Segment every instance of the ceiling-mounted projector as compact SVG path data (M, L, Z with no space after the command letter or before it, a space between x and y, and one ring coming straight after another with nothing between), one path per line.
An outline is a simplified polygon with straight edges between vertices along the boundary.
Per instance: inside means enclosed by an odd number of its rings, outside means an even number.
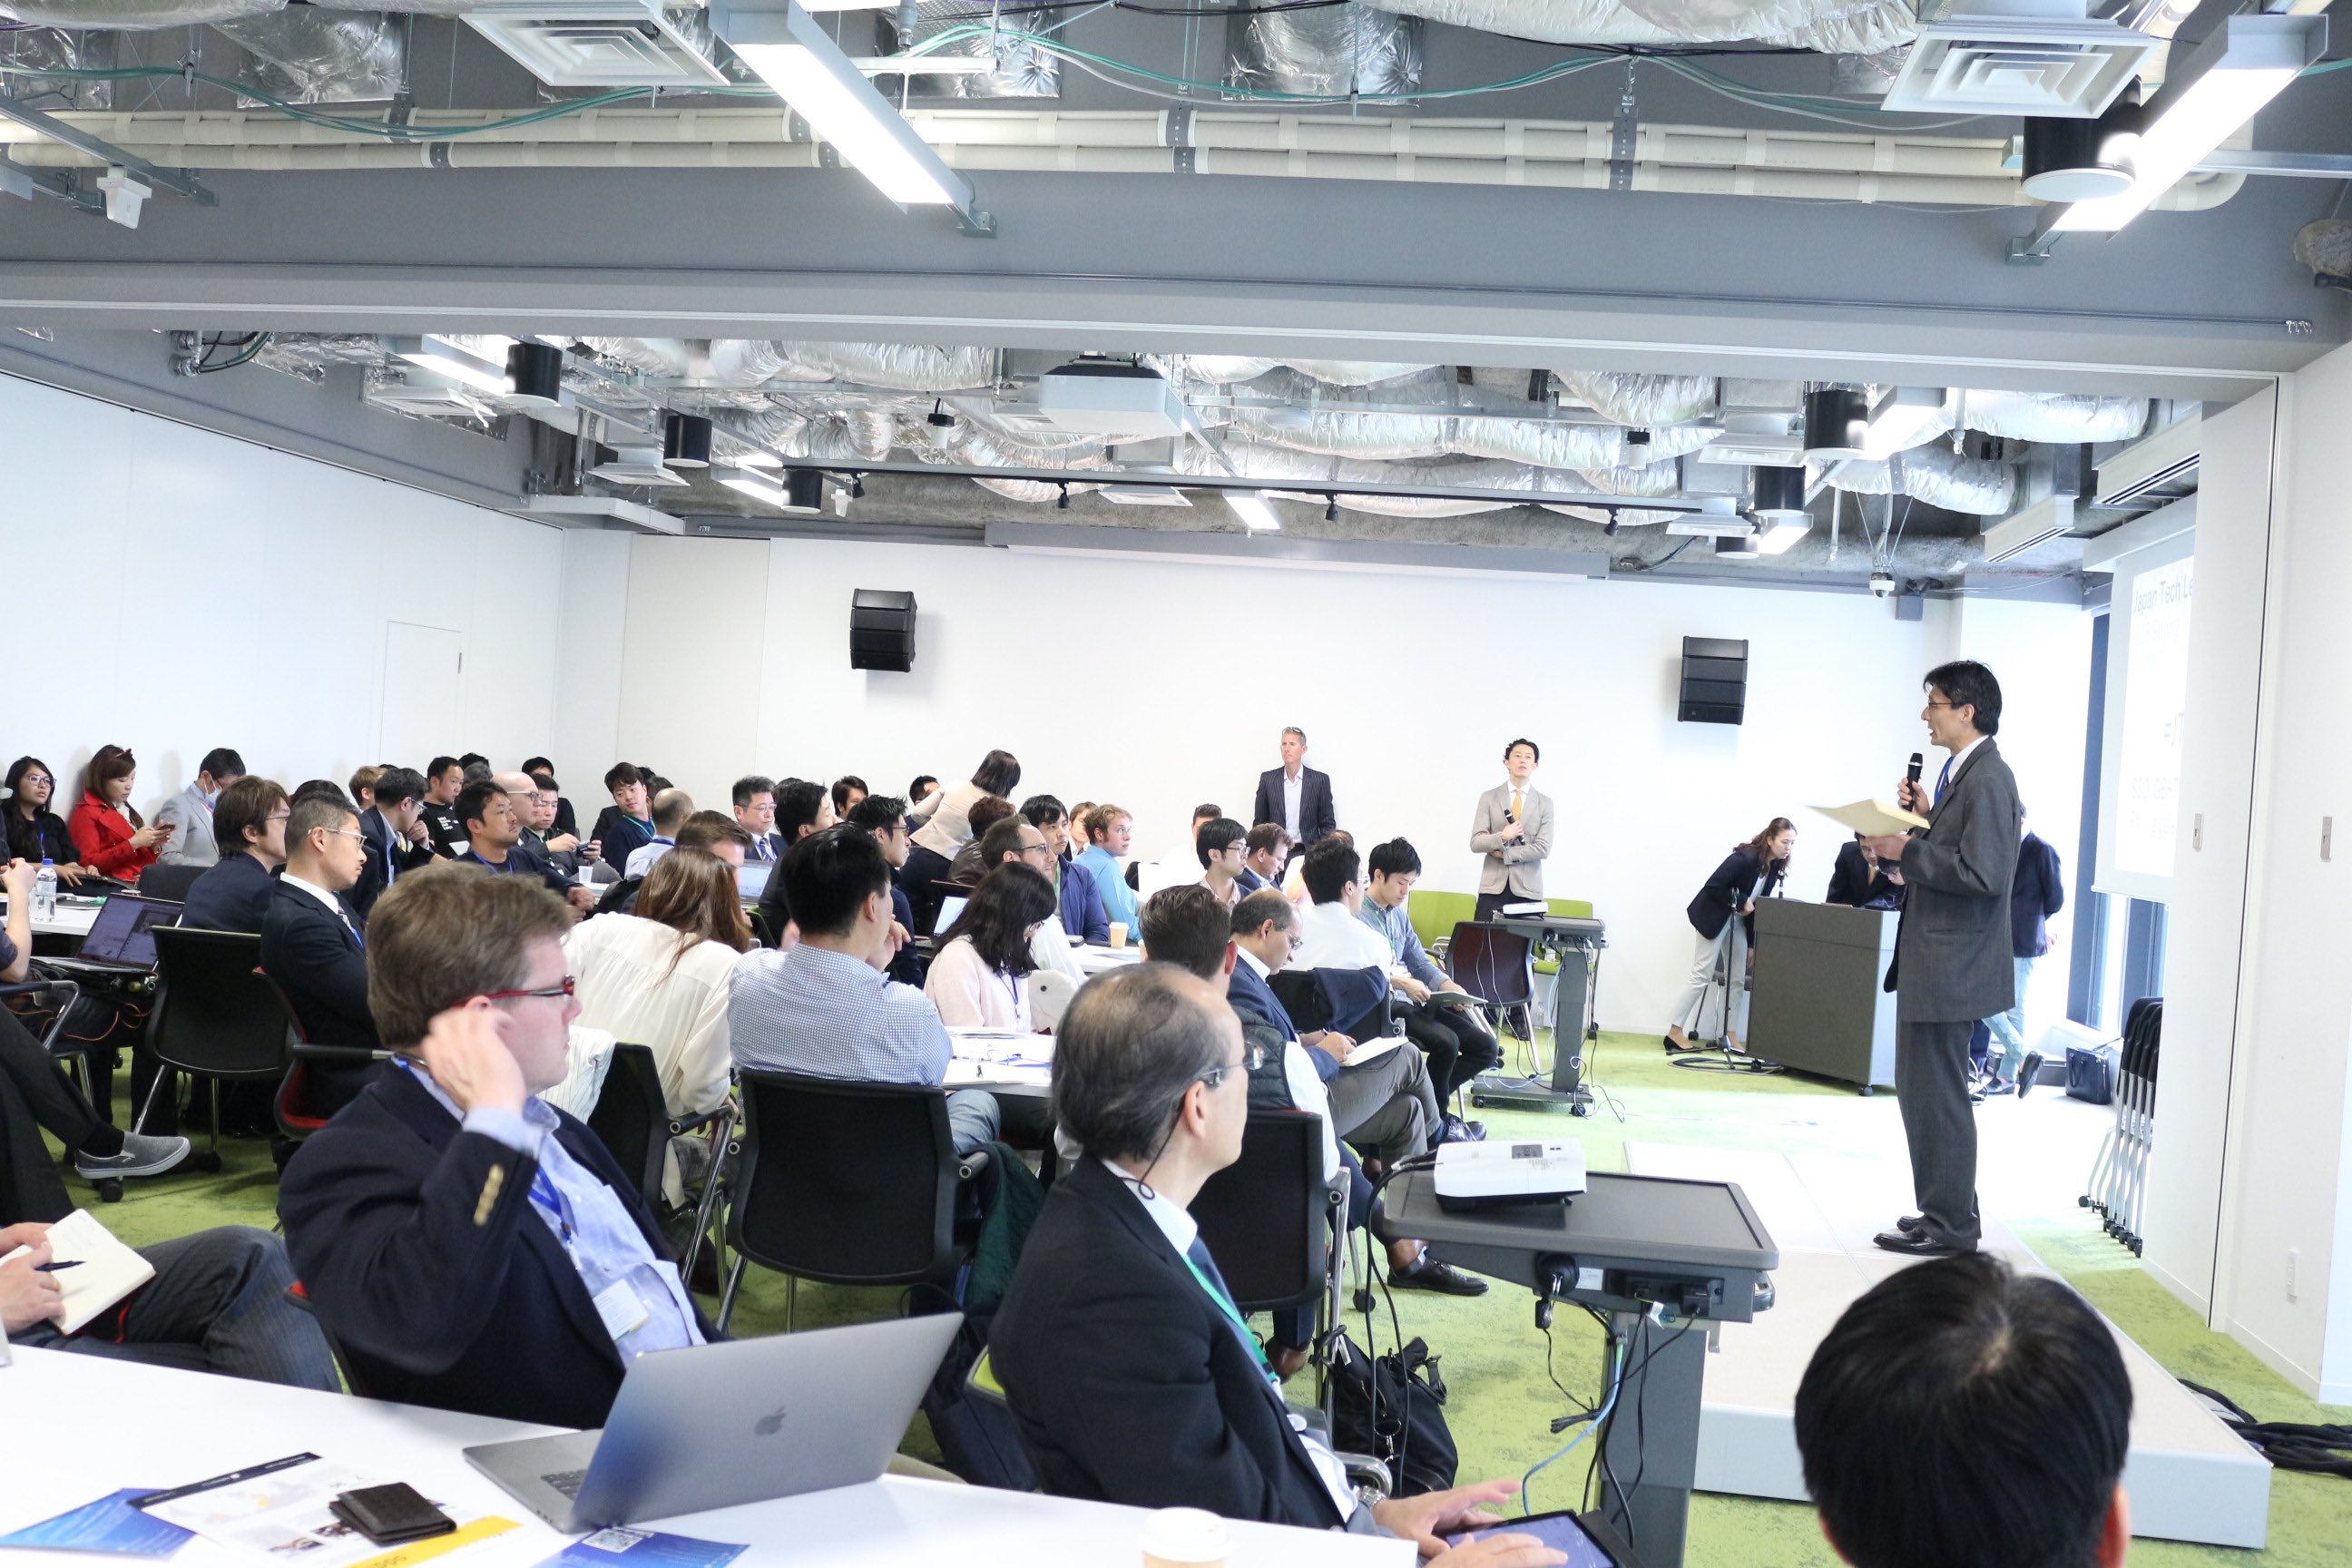
M1035 421L1060 430L1129 439L1169 437L1183 433L1188 426L1186 405L1164 375L1146 366L1112 361L1083 360L1059 366L1039 377Z

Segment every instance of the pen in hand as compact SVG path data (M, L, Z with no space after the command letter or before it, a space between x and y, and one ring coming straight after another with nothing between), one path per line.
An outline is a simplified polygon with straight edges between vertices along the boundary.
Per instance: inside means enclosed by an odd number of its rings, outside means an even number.
M80 1266L81 1260L62 1260L33 1266L35 1272L52 1273Z

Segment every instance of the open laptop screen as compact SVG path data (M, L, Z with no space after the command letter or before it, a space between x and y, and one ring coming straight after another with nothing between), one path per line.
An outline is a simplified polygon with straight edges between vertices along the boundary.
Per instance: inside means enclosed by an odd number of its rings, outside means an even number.
M128 893L110 894L95 917L78 955L89 960L151 969L158 963L152 928L175 924L181 911L181 904L141 898Z

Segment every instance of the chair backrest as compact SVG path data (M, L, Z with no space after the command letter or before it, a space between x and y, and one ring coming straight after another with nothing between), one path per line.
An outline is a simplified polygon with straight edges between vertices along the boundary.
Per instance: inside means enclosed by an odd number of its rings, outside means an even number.
M1080 984L1062 970L1040 968L1029 975L1032 1026L1042 1030L1055 1027Z
M1448 967L1453 979L1474 994L1499 1006L1522 1005L1531 1000L1530 961L1532 941L1527 936L1467 921L1455 927L1448 953Z
M1560 899L1548 899L1547 907L1554 917L1561 919L1594 919L1594 905L1589 900Z
M194 882L209 867L194 865L160 863L148 867L142 874L136 888L139 897L153 900L184 902L189 889Z
M1475 894L1444 891L1416 888L1410 893L1407 902L1408 916L1425 948L1433 948L1450 935L1457 922L1474 918L1476 901Z
M588 1121L623 1172L632 1175L647 1204L657 1208L666 1161L668 1118L656 1061L649 1047L623 1043L616 1046L600 1093Z
M934 1088L835 1080L747 1068L739 1075L744 1111L742 1149L727 1233L730 1246L763 1267L821 1282L882 1285L943 1279L955 1267L954 1213L958 1171L943 1092Z
M1388 1032L1390 1026L1389 990L1383 972L1368 967L1360 969L1323 968L1283 970L1270 976L1268 984L1298 1030L1305 1034L1326 1028L1338 1028L1359 1039L1370 1038Z
M1304 1110L1253 1110L1249 1114L1239 1160L1206 1182L1188 1209L1240 1309L1245 1313L1303 1306L1317 1300L1328 1288L1330 1192L1324 1178L1322 1118Z
M260 939L258 934L154 927L158 961L158 991L147 1025L149 1047L165 1065L214 1076L257 1078L283 1074L290 1055L289 1013L271 982L258 971Z

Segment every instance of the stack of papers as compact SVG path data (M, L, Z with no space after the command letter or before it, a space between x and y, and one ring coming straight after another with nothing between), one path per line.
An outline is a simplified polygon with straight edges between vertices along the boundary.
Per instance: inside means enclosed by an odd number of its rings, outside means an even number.
M1927 830L1930 826L1928 819L1884 800L1868 799L1840 806L1816 806L1812 809L1854 832L1872 837L1900 836L1914 830Z

